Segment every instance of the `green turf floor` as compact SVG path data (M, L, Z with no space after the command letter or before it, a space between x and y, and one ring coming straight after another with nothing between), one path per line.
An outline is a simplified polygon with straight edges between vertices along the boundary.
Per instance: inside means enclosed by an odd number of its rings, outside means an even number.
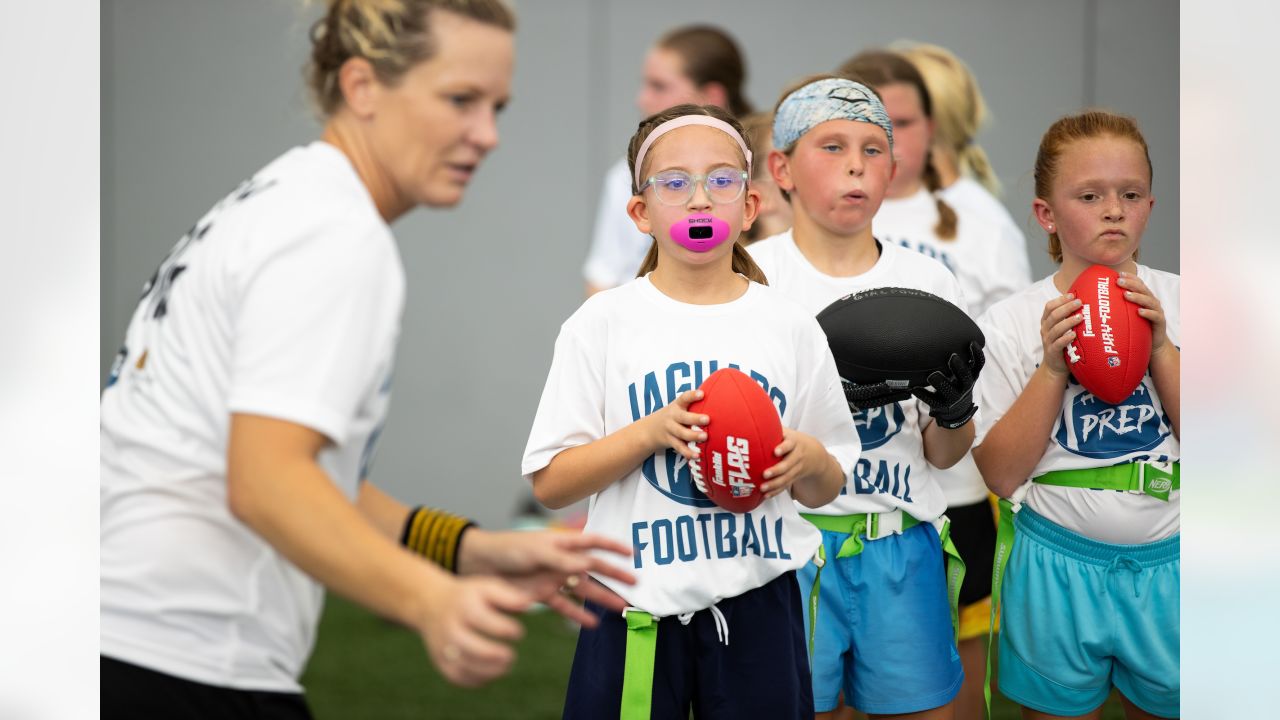
M302 680L316 720L431 720L548 719L559 718L577 634L557 615L543 611L525 616L527 635L518 647L519 659L510 675L479 690L464 690L448 685L431 665L417 636L390 624L337 597L329 596L320 627L317 646ZM993 717L997 720L1014 720L1020 717L1016 707L1003 698L993 699ZM1104 709L1103 720L1120 720L1123 715L1114 693Z

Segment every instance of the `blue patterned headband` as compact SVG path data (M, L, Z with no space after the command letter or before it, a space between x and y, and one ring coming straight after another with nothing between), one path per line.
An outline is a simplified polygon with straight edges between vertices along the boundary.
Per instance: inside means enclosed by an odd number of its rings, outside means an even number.
M830 120L841 119L872 123L882 128L888 137L890 154L893 146L892 125L882 102L869 88L855 81L839 78L825 78L807 84L788 95L777 109L772 127L772 142L775 149L786 151L802 136L818 124Z

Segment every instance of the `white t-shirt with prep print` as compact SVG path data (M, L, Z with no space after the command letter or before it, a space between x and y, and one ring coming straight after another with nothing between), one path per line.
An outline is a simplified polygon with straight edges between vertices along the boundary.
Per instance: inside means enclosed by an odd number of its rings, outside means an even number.
M1053 428L1031 478L1051 471L1100 467L1145 460L1160 462L1180 460L1180 447L1148 371L1130 397L1115 406L1096 398L1070 377ZM979 320L987 339L987 365L979 378L976 446L980 445L994 426L1014 404L1044 357L1039 323L1046 303L1061 295L1050 275L1023 291L996 304ZM1178 533L1180 522L1180 491L1171 491L1168 501L1128 492L1060 487L1031 483L1023 502L1054 523L1094 539L1117 544L1136 544L1156 541ZM1136 273L1160 301L1165 315L1168 339L1180 347L1180 276L1139 265Z

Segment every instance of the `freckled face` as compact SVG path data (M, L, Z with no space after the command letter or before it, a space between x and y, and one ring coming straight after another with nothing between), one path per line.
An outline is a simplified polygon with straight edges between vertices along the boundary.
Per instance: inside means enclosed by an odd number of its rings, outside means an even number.
M1128 138L1104 136L1076 141L1065 147L1060 157L1049 198L1034 200L1037 218L1048 233L1056 231L1061 242L1065 264L1072 261L1086 265L1098 264L1113 266L1127 262L1139 245L1154 203L1151 188L1150 171L1142 147Z

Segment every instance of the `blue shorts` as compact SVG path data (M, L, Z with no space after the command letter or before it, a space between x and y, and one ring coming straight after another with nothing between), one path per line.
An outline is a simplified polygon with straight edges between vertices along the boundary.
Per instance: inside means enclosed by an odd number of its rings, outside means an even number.
M1140 545L1115 545L1093 540L1055 524L1024 506L1015 516L1016 535L1003 582L998 686L1004 695L1028 708L1052 714L1070 716L1088 713L1103 703L1113 686L1142 710L1160 717L1178 717L1180 705L1180 536Z
M862 552L852 557L835 558L849 534L822 530L827 561L821 575L812 667L814 704L818 713L836 709L839 693L843 690L846 704L871 714L903 714L941 707L955 698L963 681L963 670L955 645L943 564L943 553L937 532L928 524L918 524L907 531L864 543ZM818 569L812 561L797 573L804 598L806 630L810 619L807 600Z
M711 611L696 612L686 627L674 616L659 620L654 665L651 718L687 718L691 707L698 719L776 718L780 720L813 720L814 710L802 622L800 595L793 572L788 572L761 587L717 603L728 625L730 645L721 641ZM602 619L597 629L580 631L570 677L563 717L587 720L619 717L628 630L621 614L588 603L588 609Z

